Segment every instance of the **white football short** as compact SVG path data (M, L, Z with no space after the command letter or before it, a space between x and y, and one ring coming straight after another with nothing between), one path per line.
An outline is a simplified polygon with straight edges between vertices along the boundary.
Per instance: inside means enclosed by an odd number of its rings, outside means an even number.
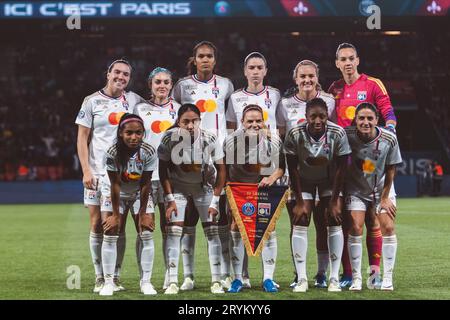
M103 176L103 175L98 174L93 176L96 180L96 188L95 190L86 188L84 188L84 205L86 208L89 204L90 205L100 206L101 202L101 180Z
M345 200L346 208L347 210L352 211L366 211L373 206L373 200L371 201L362 198L355 195L348 195ZM380 200L379 196L377 196L375 202L376 200L376 213L380 212L381 209L379 204ZM391 193L389 196L389 198L396 207L396 196Z
M171 217L170 222L184 222L185 218L188 199L191 196L193 200L194 204L197 209L200 219L202 223L209 222L213 222L213 218L208 214L208 210L213 196L213 191L211 187L204 187L203 190L194 187L190 189L185 187L181 188L173 187L173 193L175 201L177 208L177 214L172 213ZM166 209L169 204L165 203Z
M136 199L130 198L121 198L119 204L119 213L122 214L129 211L136 216L139 212L140 206L140 200L139 195ZM101 205L101 212L113 212L113 208L112 204L111 197L107 196L102 198ZM154 207L153 200L149 196L146 209L146 213L151 214L155 212Z

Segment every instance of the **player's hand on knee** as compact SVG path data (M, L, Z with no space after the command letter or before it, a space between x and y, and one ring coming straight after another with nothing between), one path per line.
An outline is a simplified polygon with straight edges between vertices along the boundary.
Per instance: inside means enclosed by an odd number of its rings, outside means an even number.
M308 215L307 208L304 202L302 201L297 201L294 207L293 208L293 218L292 220L294 224L298 224L302 222L304 222L308 220Z
M113 233L118 232L120 225L120 217L116 215L111 215L107 217L103 223L102 222L104 233Z
M330 205L328 211L329 209L329 214L331 219L338 224L342 224L343 217L342 214L342 201L339 200L339 197L338 199L330 201Z
M396 216L396 207L393 203L389 198L384 198L386 199L381 199L379 207L380 208L378 214L380 214L384 213L388 214L391 219L394 220Z
M170 201L166 210L166 218L167 222L170 222L171 220L172 212L176 217L177 215L177 207L175 201Z
M155 228L155 222L152 214L149 214L145 213L143 214L139 214L139 221L140 231L142 232L146 230L152 231L153 232Z

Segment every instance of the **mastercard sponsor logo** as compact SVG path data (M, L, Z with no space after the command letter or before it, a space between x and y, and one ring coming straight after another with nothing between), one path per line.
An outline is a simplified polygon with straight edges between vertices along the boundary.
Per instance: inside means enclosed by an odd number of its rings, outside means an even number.
M367 174L372 174L375 170L375 166L374 162L369 159L365 159L362 163L362 171Z
M268 119L269 117L269 116L268 112L265 110L263 112L263 119L265 123Z
M217 109L217 105L216 101L211 99L205 100L201 99L203 100L198 100L195 104L202 113L207 112L213 112Z
M122 181L127 182L135 181L139 181L141 177L142 176L138 173L136 173L130 172L132 173L124 172L122 174Z
M355 116L355 112L356 108L353 106L346 106L348 107L341 108L339 111L339 117L342 119L353 120Z
M302 118L298 120L297 123L298 124L302 123L307 119Z
M126 113L124 112L117 112L119 113L114 112L110 114L108 118L110 124L114 125L118 125L118 122L119 124L121 117Z
M164 120L166 121L156 121L152 122L151 126L151 130L155 133L159 133L164 132L173 125L172 124L170 121Z

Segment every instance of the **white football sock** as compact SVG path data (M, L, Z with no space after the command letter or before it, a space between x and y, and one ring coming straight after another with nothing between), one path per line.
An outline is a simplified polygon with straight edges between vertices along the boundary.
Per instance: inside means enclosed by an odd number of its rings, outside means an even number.
M244 260L245 253L245 249L241 235L239 231L231 231L231 235L233 244L232 249L232 255L231 259L233 266L234 274L235 278L242 281L243 264Z
M162 248L163 258L165 269L165 276L164 283L167 283L168 281L167 257L167 234L166 232L162 232Z
M169 274L169 283L178 283L178 269L180 249L180 242L183 231L183 228L179 226L169 226L167 236L167 267Z
M117 259L114 273L114 277L116 278L120 278L120 274L124 257L126 246L126 234L125 232L121 234L120 233L117 243Z
M221 261L220 263L221 249L220 240L217 226L209 226L204 228L204 232L207 239L208 245L207 244L212 280L212 282L220 281L221 277Z
M292 232L292 246L294 261L298 277L298 280L303 279L307 279L306 268L307 253L308 243L308 236L307 238L308 231L308 227L302 226L298 226L294 225Z
M391 235L393 236L383 236L382 253L383 251L383 278L392 278L393 271L395 263L396 258L397 244L397 239L396 235Z
M273 280L274 273L276 264L277 252L277 242L276 231L270 232L269 238L265 242L262 251L262 262L264 276L263 274L263 280L269 279Z
M117 252L117 246L118 236L104 235L103 238L102 250L101 251L103 269L104 271L105 283L112 283L114 275L114 269L116 264Z
M348 248L349 256L352 268L352 274L353 278L362 278L361 274L361 270L362 248L362 236L355 236L349 235L348 238Z
M154 257L154 247L153 232L146 230L140 236L142 240L141 266L142 270L142 282L150 282L152 273Z
M137 234L136 239L136 248L135 246L136 251L136 255L138 267L139 271L140 279L142 279L142 269L141 265L142 247L142 242L141 238L139 234Z
M230 248L229 244L230 244L230 228L229 224L224 226L218 226L219 240L220 238L221 248L221 274L223 278L229 277L230 275L231 262L230 259Z
M103 277L102 258L101 260L102 250L103 235L102 233L98 233L90 232L89 241L91 256L95 271L96 277Z
M194 266L195 248L196 230L196 226L184 226L183 229L183 234L181 240L181 250L183 262L183 273L185 278L188 277L194 278Z
M344 239L343 235L342 226L331 226L327 228L328 230L328 240L329 256L328 258L330 262L331 267L329 279L333 278L339 281L339 272L344 244Z

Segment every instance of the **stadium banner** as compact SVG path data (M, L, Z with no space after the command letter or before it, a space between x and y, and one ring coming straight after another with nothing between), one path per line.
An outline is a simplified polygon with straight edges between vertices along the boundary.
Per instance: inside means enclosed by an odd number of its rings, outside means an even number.
M242 237L248 256L259 256L262 250L264 242L267 240L271 232L275 229L276 223L287 200L289 191L287 186L275 186L260 188L258 184L248 183L227 183L226 192L231 211Z
M119 0L117 1L0 1L0 19L21 18L62 18L74 15L82 17L100 18L187 18L256 17L290 17L294 18L315 17L359 17L370 16L374 11L372 5L378 5L383 16L449 16L450 0L421 0L399 1L351 0L218 0L191 0L185 1L181 0L165 1L134 1Z

